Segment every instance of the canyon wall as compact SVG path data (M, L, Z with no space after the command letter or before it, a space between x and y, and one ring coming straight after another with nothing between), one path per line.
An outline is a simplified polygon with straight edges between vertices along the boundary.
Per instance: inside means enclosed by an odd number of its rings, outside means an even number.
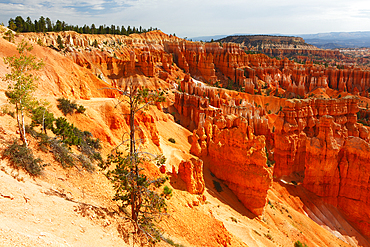
M197 156L208 158L210 171L218 178L224 181L228 187L232 190L239 199L250 211L259 216L263 214L265 206L267 202L267 192L271 185L272 181L272 172L267 166L267 158L265 152L265 138L263 135L255 136L252 129L245 118L225 117L221 114L213 118L209 117L193 132L192 141L191 153Z
M243 100L236 100L229 96L226 91L210 87L200 83L193 82L191 78L187 78L181 82L181 92L175 92L175 107L180 115L194 122L195 128L193 132L190 152L199 157L205 157L209 162L209 168L214 175L225 182L228 186L251 212L257 215L262 215L267 202L266 200L267 192L272 182L272 170L267 166L266 147L265 136L261 134L256 136L256 132L268 134L267 118L261 118L259 111L254 104L247 103ZM266 113L261 111L261 115Z
M367 203L370 198L368 193L370 177L366 170L370 160L367 151L370 146L368 128L357 122L358 99L352 95L337 99L324 98L294 99L283 99L274 97L281 107L275 114L268 114L265 109L259 109L253 100L257 101L260 96L256 95L252 97L247 93L237 93L239 99L230 91L211 87L201 83L197 83L188 78L181 82L181 91L175 94L175 107L180 115L192 120L197 127L193 130L191 153L199 157L207 157L210 163L209 168L215 176L223 180L238 197L248 209L257 215L261 215L266 202L265 198L272 180L272 173L276 178L298 174L302 179L302 185L308 190L323 198L327 202L337 207L365 233L369 231L368 215L360 213L363 208L368 208ZM273 169L268 167L268 155L275 163Z
M63 63L68 57L83 69L89 70L97 77L90 80L97 86L122 87L122 79L133 75L140 81L142 77L154 88L174 88L178 87L179 91L174 93L174 106L181 118L179 122L193 131L191 152L195 155L209 160L209 168L215 176L224 181L250 211L257 215L263 214L268 190L272 182L272 174L277 178L298 174L302 177L301 184L307 189L337 207L369 237L370 228L368 211L370 185L369 162L369 129L357 122L358 100L355 96L367 96L370 85L370 71L352 67L338 68L321 66L308 62L300 64L288 59L274 59L262 54L247 54L239 44L226 43L221 46L217 43L190 42L157 31L141 35L122 36L106 35L79 35L73 32L38 34L26 34L27 39L57 49L57 36L61 36L65 46ZM94 96L103 95L96 89L92 90L86 85L79 85L74 79L73 90L59 83L65 94L87 99ZM190 182L188 190L194 193L201 193L203 185L192 182L192 178L202 176L194 166L190 172L185 172L183 179ZM339 95L334 98L317 98L309 96L316 90L335 90L339 93L356 95L346 97ZM313 50L312 54L330 57L338 54ZM206 85L231 86L243 92L231 91L221 88ZM86 93L74 93L77 88ZM183 164L184 168L193 164L188 162ZM153 139L159 144L159 139L154 135ZM269 168L269 164L274 161L275 165ZM305 98L289 100L290 97Z
M41 35L33 33L24 34L29 40L58 49L57 37L60 36L65 47L64 54L81 66L90 69L101 78L116 84L120 78L140 74L145 76L158 78L169 81L179 77L183 79L184 73L188 73L193 77L214 85L216 82L224 87L231 83L237 85L246 92L250 93L261 92L261 88L272 90L281 89L284 97L305 97L316 88L331 88L339 91L368 96L367 91L370 87L370 71L358 68L350 67L339 69L329 66L316 65L308 61L304 64L300 64L286 58L280 60L272 58L262 54L247 54L243 47L235 43L223 43L221 47L217 42L210 43L192 42L164 34L160 31L153 31L142 35L134 34L129 36L113 35L81 35L74 32L48 33ZM313 55L325 58L339 57L338 51L330 51L311 48L304 50L295 49L294 54L306 55L308 50ZM291 52L289 49L266 49L265 53L274 56L280 55L284 56Z

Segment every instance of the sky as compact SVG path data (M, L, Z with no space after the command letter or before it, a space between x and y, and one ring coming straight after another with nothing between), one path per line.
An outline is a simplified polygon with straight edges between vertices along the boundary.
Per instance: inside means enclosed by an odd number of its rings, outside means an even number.
M144 28L155 27L168 34L174 34L182 38L189 38L201 36L242 34L283 34L287 35L300 34L312 34L328 32L370 31L370 0L310 0L306 1L288 0L180 0L63 0L0 0L0 21L7 25L10 18L14 18L19 15L25 19L29 16L33 21L41 16L48 17L55 23L58 19L72 25L82 26L86 24L90 26L93 22L96 26L105 24L110 25L143 27Z

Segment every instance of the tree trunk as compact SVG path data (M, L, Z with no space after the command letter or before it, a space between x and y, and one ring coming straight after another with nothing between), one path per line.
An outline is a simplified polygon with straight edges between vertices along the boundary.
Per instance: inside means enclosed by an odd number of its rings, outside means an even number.
M21 111L22 123L21 122L22 127L22 131L23 141L26 147L28 148L28 142L26 138L26 132L25 128L24 115L22 108L20 111Z
M135 175L134 184L132 193L131 208L132 213L131 213L133 221L137 224L138 218L138 207L137 203L139 195L138 196L137 191L138 171L138 166L136 157L135 128L135 112L134 101L134 97L130 95L130 156L132 168L131 168Z
M19 106L16 102L16 110L17 120L18 128L20 136L20 138L24 144L28 147L28 144L25 133L24 119L24 115L22 110L18 108L20 107ZM20 116L18 115L21 115L21 119L20 121Z
M45 134L46 134L45 121L45 114L46 108L43 113L42 122L42 128Z

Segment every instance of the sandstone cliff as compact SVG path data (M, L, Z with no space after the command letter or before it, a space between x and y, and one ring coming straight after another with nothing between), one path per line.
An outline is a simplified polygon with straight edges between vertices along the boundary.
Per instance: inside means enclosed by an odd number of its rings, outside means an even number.
M209 168L214 175L225 182L228 186L250 211L259 216L263 214L265 206L267 202L267 192L271 185L272 181L272 173L267 166L267 160L265 152L265 136L254 136L252 129L245 118L236 118L230 117L225 119L221 114L214 118L208 116L203 125L199 125L197 130L193 131L191 151L194 155L208 157L210 163Z

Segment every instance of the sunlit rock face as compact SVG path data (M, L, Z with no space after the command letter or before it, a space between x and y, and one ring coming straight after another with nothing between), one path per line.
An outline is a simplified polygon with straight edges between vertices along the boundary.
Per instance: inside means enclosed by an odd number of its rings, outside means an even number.
M265 136L255 136L252 129L245 118L241 117L228 118L228 117L219 116L214 118L209 117L205 120L204 124L199 126L197 130L193 131L191 152L198 156L207 156L210 161L209 168L214 175L225 182L228 186L248 209L256 215L262 215L267 201L266 196L272 182L272 172L267 166L267 159L265 151Z

